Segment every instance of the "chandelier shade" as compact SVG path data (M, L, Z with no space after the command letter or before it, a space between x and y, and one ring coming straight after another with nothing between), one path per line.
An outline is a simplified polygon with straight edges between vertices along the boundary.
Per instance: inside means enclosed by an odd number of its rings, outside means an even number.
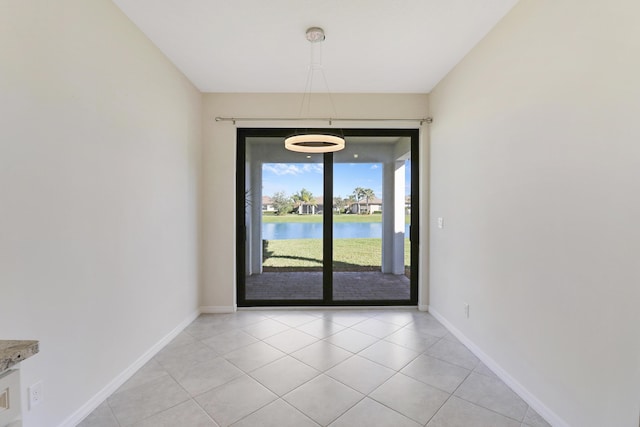
M337 136L322 134L313 133L309 134L294 135L285 139L285 148L291 151L306 153L322 153L339 151L345 148L345 139Z

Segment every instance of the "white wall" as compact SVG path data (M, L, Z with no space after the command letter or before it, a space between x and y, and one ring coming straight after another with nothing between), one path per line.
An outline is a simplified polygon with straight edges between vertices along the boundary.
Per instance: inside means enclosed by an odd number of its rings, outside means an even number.
M112 3L107 0L1 0L0 15L0 339L40 339L41 352L21 364L23 387L43 379L45 402L25 414L25 427L59 426L156 343L196 312L198 305L198 244L200 151L202 126L202 96Z
M235 304L235 193L236 131L237 127L289 127L304 126L304 122L238 122L236 127L231 122L216 122L215 117L273 117L300 118L301 94L204 94L204 144L203 148L204 178L203 219L204 217L203 246L203 287L202 302L205 311L233 311ZM330 115L338 117L359 118L419 118L428 116L428 95L396 94L333 94L337 114L329 114L333 111L324 94L312 96L312 108L301 117L325 117ZM428 167L427 132L424 124L421 134L421 151L420 155L423 199L422 214L428 210L426 171ZM381 128L415 128L419 123L387 123L352 122L338 124L343 127L360 128L376 127ZM426 279L420 282L421 304L426 305L427 289ZM427 242L426 226L422 232L421 242ZM306 125L328 127L326 123L316 123Z
M640 391L640 271L637 260L640 253L640 45L640 3L636 0L522 0L499 24L431 93L430 104L434 122L431 129L431 215L432 219L430 308L461 332L547 408L557 423L581 426L638 426ZM445 217L445 229L437 229L433 223L437 217ZM464 318L463 303L470 303L470 319Z

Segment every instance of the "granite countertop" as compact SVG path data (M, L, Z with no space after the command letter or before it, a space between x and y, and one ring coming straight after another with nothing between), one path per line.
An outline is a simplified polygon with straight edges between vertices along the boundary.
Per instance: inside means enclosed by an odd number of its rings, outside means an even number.
M10 368L16 364L30 357L39 352L39 342L30 340L0 340L0 373Z

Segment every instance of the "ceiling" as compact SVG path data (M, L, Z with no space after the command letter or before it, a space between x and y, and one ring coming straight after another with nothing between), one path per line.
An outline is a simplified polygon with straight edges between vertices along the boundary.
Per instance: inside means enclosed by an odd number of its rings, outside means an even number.
M123 11L180 70L203 92L275 93L304 92L311 55L311 45L305 38L306 28L320 25L325 31L326 39L322 44L322 69L331 93L428 93L488 32L515 4L516 0L113 0ZM312 91L325 92L327 86L323 85Z

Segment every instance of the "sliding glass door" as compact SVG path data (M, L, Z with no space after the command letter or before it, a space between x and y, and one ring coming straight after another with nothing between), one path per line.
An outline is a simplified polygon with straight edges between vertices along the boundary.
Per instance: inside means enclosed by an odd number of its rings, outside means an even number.
M410 268L410 215L407 210L407 200L411 193L411 169L406 167L411 155L411 137L396 136L382 137L351 137L348 149L335 153L333 161L333 177L335 212L333 224L333 301L395 301L400 303L411 299Z
M417 303L417 266L411 254L417 254L417 227L410 227L411 220L417 218L417 197L417 179L411 175L411 155L415 156L418 146L418 130L345 130L346 148L340 152L323 154L306 154L287 151L282 139L293 131L289 129L238 129L237 186L237 286L239 306L266 305L408 305Z

